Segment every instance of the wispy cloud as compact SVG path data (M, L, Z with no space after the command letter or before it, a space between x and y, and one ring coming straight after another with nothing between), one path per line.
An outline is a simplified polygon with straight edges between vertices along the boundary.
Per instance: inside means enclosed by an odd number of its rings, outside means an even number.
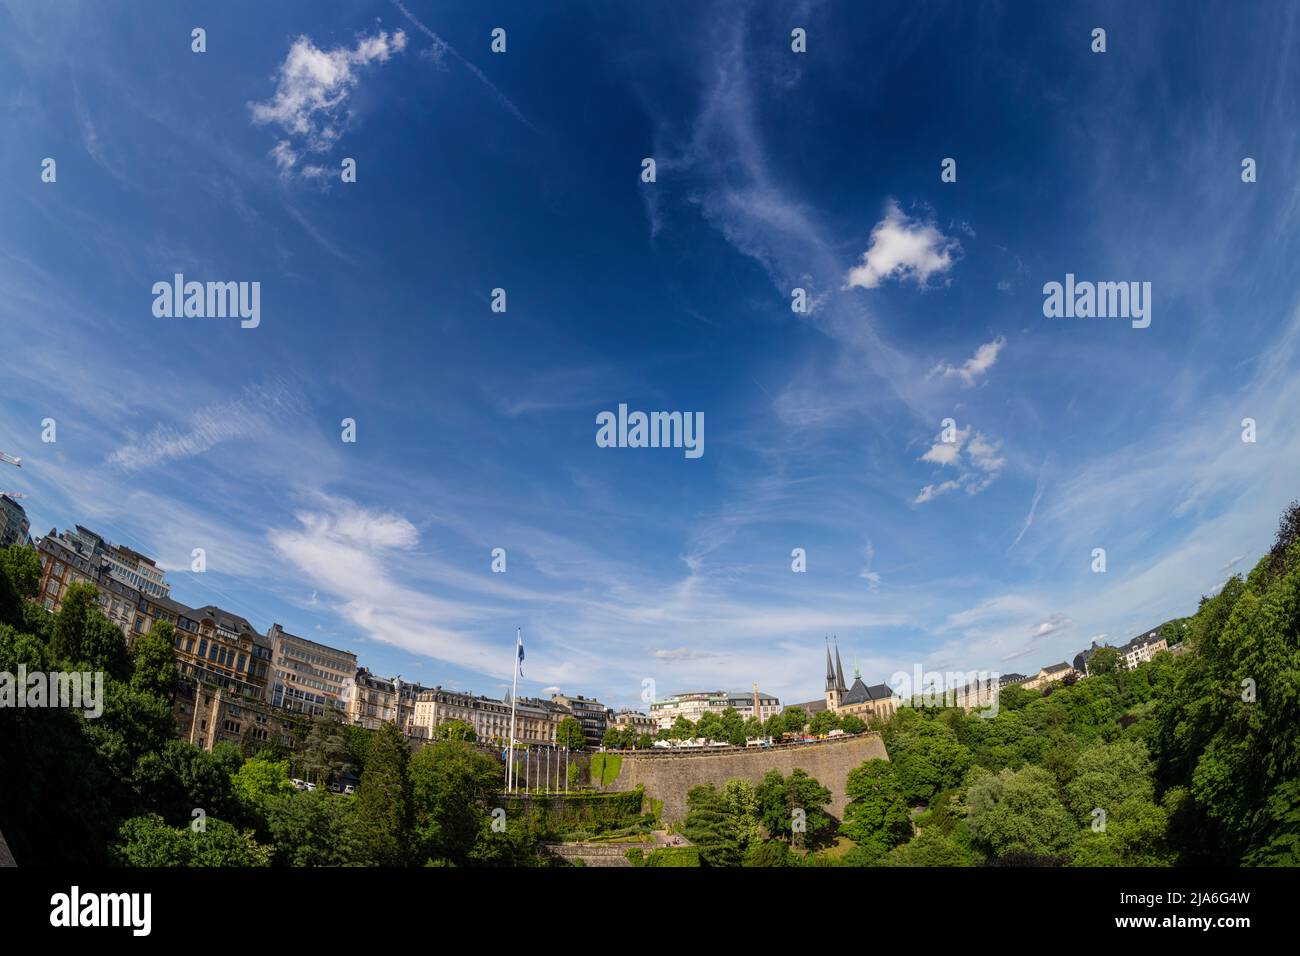
M416 28L434 42L433 52L436 60L446 54L450 54L468 70L493 94L494 98L524 126L535 132L535 128L514 103L491 82L479 68L467 60L453 47L420 20L415 17L401 0L394 0L394 4L411 22Z
M996 363L1007 340L1000 336L991 342L981 345L973 356L957 367L941 362L930 372L930 376L948 380L953 378L966 387L973 387Z
M301 414L306 408L300 393L282 381L274 381L268 385L248 385L236 400L211 404L192 413L185 427L161 423L145 434L116 449L107 456L106 463L125 472L133 472L200 455L223 443L267 434L275 423L290 415Z

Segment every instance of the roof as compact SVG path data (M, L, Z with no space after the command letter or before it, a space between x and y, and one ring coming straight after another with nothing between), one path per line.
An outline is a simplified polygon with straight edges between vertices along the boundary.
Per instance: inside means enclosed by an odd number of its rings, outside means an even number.
M1049 674L1072 669L1070 664L1063 662L1042 668L1043 672Z
M824 698L802 703L791 704L786 706L785 710L796 708L800 709L809 714L816 713L827 709L826 700Z

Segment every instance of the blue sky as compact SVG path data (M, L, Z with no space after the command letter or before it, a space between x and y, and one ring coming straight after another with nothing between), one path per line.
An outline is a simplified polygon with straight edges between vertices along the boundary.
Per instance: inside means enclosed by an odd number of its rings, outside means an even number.
M657 691L759 685L789 701L820 695L825 635L873 682L914 667L1032 672L1100 639L1118 643L1195 605L1269 546L1278 515L1297 492L1300 321L1297 317L1297 21L1289 4L910 4L458 4L408 3L0 3L0 448L25 460L0 479L25 494L36 533L79 522L161 559L179 601L223 607L353 651L377 672L497 695L508 681L515 626L526 634L525 692L591 693L616 706L639 705L646 678ZM1042 286L1069 273L1094 281L1151 281L1152 321L1044 318ZM705 413L705 453L596 446L595 415L618 407ZM260 281L262 322L153 316L151 287L178 272L198 281ZM808 290L811 312L791 312L792 288ZM357 183L339 181L342 158L357 160ZM1090 52L1092 28L1107 29L1107 52ZM642 158L656 158L657 182L640 182ZM939 181L943 158L957 159L957 182ZM207 53L190 52L193 27L206 29ZM807 54L790 51L793 28L807 30ZM1258 182L1241 182L1242 158L1257 160ZM342 418L357 420L356 444L340 441ZM506 29L506 53L489 51L492 28ZM194 547L207 551L207 572L189 572ZM41 443L42 419L56 419L57 442ZM791 572L792 549L806 549L807 573ZM495 547L507 549L507 572L490 572ZM492 289L506 289L507 312L490 311ZM1242 418L1257 420L1258 441L1242 442ZM41 182L43 158L57 160L57 182ZM1096 547L1107 549L1107 573L1091 572ZM960 441L937 441L950 416Z

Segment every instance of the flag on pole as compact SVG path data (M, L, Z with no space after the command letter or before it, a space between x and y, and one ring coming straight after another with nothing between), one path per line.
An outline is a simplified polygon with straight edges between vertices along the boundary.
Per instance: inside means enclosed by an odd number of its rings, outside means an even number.
M520 675L522 675L522 668L525 657L524 647L523 646L521 636L518 645L518 670Z

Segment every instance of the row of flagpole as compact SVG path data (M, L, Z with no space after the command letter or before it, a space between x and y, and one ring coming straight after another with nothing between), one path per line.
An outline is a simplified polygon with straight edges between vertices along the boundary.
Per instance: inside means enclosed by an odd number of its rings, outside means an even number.
M567 789L570 748L552 744L548 746L531 745L523 749L523 790L528 791L542 790L546 792L559 792ZM507 758L507 792L519 792L519 779L510 771L515 761ZM537 752L536 773L532 770L533 762L530 757L533 752ZM552 761L554 765L554 785L552 785ZM506 753L517 755L513 749Z
M517 684L525 657L521 629L517 628L517 636L513 664L511 703L510 736L506 753L506 792L513 792L517 790L515 774L516 756L516 712ZM546 789L550 791L550 775L551 754L555 753L556 775L556 791L567 788L569 760L569 747L564 747L564 779L560 780L560 756L558 748L553 744L548 748L536 748L546 753ZM529 790L530 768L530 756L534 746L527 746L524 751L524 789Z

